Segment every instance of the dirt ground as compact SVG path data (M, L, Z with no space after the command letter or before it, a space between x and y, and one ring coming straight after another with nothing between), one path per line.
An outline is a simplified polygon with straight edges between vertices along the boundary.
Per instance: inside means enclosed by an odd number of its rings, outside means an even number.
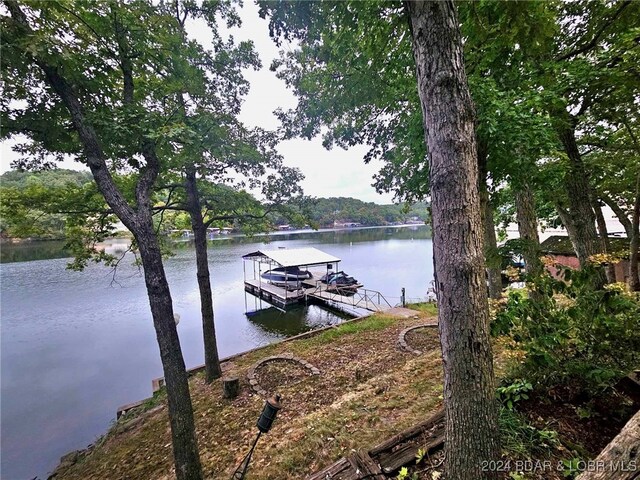
M418 328L406 333L408 347L423 351L420 356L398 348L398 334L408 327L435 322L433 308L420 304L415 311L402 310L345 323L311 337L283 342L240 356L227 365L225 375L240 377L241 393L235 400L223 400L220 380L208 386L200 373L192 377L190 385L203 470L208 479L228 479L248 450L257 432L255 425L265 399L253 392L246 374L256 362L267 357L287 354L305 360L321 371L314 376L308 368L287 359L264 364L255 370L256 380L265 391L282 395L282 407L271 431L260 439L247 478L257 480L302 479L360 448L367 449L430 416L442 403L442 367L437 328ZM60 471L56 479L174 479L170 432L163 394L120 419L106 436L88 454L80 456L77 462ZM588 403L566 392L558 391L535 395L517 406L532 427L558 432L558 441L553 450L538 459L558 464L576 457L593 458L618 432L640 405L639 399L632 400L622 392ZM410 467L410 478L434 480L434 471L441 471L442 453ZM559 470L534 473L511 469L512 477L506 471L503 478L552 480L566 478ZM494 346L497 376L501 375L509 356L497 340ZM507 461L517 460L504 456Z
M247 479L301 479L338 459L353 449L374 445L430 415L442 403L440 352L436 328L418 330L421 344L431 347L420 356L402 351L397 346L398 335L405 328L433 319L432 312L416 312L409 318L396 318L386 315L378 315L332 328L312 337L273 345L237 358L226 375L240 377L241 393L235 400L223 400L220 380L208 386L201 375L194 376L190 384L203 469L208 479L228 479L248 449L257 432L255 425L265 400L253 392L246 377L248 369L261 358L288 353L307 361L320 370L321 375L311 375L308 370L292 362L280 361L264 365L256 370L257 381L268 391L278 391L282 396L283 407L271 431L259 440ZM166 408L162 396L145 406L147 413L134 412L121 419L107 436L87 455L58 475L56 479L154 479L173 478L171 441Z

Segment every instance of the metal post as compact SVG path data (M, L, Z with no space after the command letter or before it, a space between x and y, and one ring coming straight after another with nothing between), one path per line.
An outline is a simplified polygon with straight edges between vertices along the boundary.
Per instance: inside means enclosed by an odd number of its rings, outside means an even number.
M405 296L406 290L405 292L405 287L402 287L401 292L401 297L402 307L406 307L406 300Z
M248 454L245 457L232 476L232 480L244 480L253 452L260 437L263 432L259 431Z

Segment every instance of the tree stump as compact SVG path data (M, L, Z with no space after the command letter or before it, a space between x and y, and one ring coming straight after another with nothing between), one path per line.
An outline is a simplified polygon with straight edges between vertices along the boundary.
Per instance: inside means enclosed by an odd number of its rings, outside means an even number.
M227 377L222 379L223 385L223 397L226 399L232 399L237 397L240 389L239 380L237 377Z
M578 476L577 480L633 480L639 478L640 474L640 411L633 416L621 431L607 446L600 454L588 467L585 472Z

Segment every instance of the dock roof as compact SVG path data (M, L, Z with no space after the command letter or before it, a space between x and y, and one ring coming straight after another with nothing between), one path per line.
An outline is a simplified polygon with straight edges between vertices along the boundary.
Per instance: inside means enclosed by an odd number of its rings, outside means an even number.
M261 250L247 254L242 257L244 260L261 259L267 258L278 264L282 267L287 267L306 266L333 263L341 261L340 259L318 249L309 246L308 248Z

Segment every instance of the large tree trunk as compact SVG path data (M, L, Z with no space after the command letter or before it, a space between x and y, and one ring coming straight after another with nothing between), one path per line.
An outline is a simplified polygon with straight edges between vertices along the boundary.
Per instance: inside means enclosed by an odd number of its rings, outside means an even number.
M487 187L487 148L485 142L478 141L478 148L479 194L480 198L482 222L484 231L485 249L485 261L487 276L488 291L491 298L497 299L502 296L501 261L498 252L493 209L489 200L489 193Z
M439 310L438 316L444 368L444 399L446 415L446 452L445 475L448 480L474 480L497 477L496 472L483 472L482 463L500 458L497 422L497 409L491 347L488 328L488 308L484 270L483 228L481 220L474 124L474 109L466 79L457 11L452 1L411 1L405 3L409 12L418 84L430 161L430 172L433 224L434 262Z
M143 266L146 286L163 367L168 403L168 410L172 436L172 442L176 475L179 480L198 480L202 478L201 467L194 424L194 419L188 384L188 378L182 354L175 322L169 286L165 275L161 253L150 215L138 224L138 228L133 233L137 242Z
M593 208L595 213L599 237L600 237L601 248L603 253L607 254L611 252L610 242L609 240L607 226L602 212L602 208L599 202L594 195L592 196ZM610 262L605 266L605 271L608 283L612 283L616 282L615 263Z
M197 186L195 169L187 168L185 183L187 198L187 203L194 237L197 271L197 277L199 289L204 343L204 349L206 380L208 384L221 376L221 371L216 340L213 302L208 261L206 230L206 225L204 224Z
M146 166L140 169L135 195L137 205L134 210L111 177L100 141L90 121L86 119L83 107L76 92L57 66L35 52L25 50L25 56L44 73L47 84L55 91L68 111L74 129L81 143L85 160L91 171L99 190L116 215L133 234L138 244L143 265L148 297L159 346L166 384L177 480L200 480L202 476L196 438L193 414L188 385L188 379L181 351L174 318L171 297L162 262L161 254L152 220L150 193L159 172L159 164L152 142L142 138L142 153L146 161ZM5 4L15 22L20 26L25 38L35 34L17 1L5 0ZM124 101L128 102L132 100L131 72L124 71L125 82Z
M526 183L514 187L514 197L516 208L516 218L518 226L519 235L523 242L523 255L525 263L525 270L528 276L535 276L540 275L543 271L543 265L540 259L540 243L538 233L538 226L537 215L535 207L535 199L530 186Z
M636 195L632 217L632 235L630 239L630 254L629 259L630 263L629 270L629 286L632 291L640 291L639 265L640 257L639 253L640 245L640 171L637 178Z
M569 235L573 232L574 236L572 240L580 265L583 266L587 264L590 256L600 252L600 248L595 225L596 221L590 198L590 188L586 171L575 139L575 122L565 111L557 126L557 133L567 155L569 164L564 180L565 186L567 192L569 209L568 213L573 229L568 229Z

